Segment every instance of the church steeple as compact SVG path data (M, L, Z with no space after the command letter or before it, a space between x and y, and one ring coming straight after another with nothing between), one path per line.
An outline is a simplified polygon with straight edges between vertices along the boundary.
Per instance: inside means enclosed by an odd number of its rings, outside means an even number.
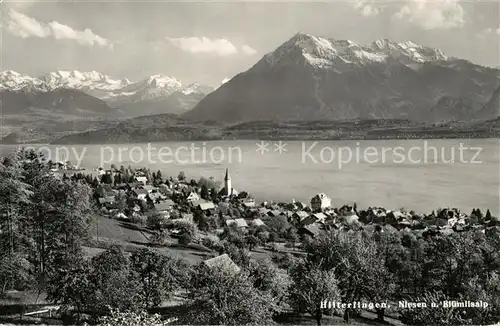
M233 191L232 188L231 182L231 178L229 174L228 168L226 168L226 172L224 180L225 180L225 195L227 196L231 196Z

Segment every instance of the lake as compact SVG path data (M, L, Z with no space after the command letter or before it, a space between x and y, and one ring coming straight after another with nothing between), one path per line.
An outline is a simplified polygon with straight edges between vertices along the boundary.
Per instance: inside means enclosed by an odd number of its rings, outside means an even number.
M432 140L320 141L267 142L255 141L186 142L171 142L146 144L92 145L62 146L33 145L53 161L68 161L91 170L99 166L107 168L112 164L138 167L147 166L153 171L161 170L164 176L175 176L183 170L189 178L212 177L223 180L225 169L229 168L233 186L237 191L247 190L259 201L265 200L288 201L294 200L309 202L311 197L320 192L328 193L334 206L356 202L359 207L380 206L392 209L404 208L421 212L429 212L440 207L457 207L468 213L474 208L489 209L498 216L500 191L499 139L444 140ZM4 155L16 146L1 145L0 155Z

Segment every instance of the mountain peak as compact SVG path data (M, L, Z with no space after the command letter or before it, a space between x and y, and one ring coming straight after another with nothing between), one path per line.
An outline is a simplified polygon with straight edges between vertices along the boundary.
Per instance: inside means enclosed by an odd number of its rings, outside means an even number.
M440 50L416 44L411 41L407 41L399 43L386 38L379 39L373 42L368 46L361 45L351 40L339 40L328 38L314 36L303 32L298 32L272 52L265 55L263 59L265 63L273 66L278 65L305 65L317 68L331 69L341 72L352 68L366 65L372 63L384 63L390 57L405 65L433 61L446 60L448 59Z

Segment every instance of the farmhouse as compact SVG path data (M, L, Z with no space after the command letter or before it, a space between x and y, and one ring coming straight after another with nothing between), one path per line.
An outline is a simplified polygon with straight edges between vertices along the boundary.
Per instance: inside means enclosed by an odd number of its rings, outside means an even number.
M244 219L240 218L238 219L232 219L226 220L226 225L229 226L234 224L239 228L247 228L248 226L247 222Z
M204 261L203 264L205 266L209 269L211 270L216 269L224 269L231 272L236 274L240 272L240 268L235 264L227 254L223 254L223 255L218 256Z

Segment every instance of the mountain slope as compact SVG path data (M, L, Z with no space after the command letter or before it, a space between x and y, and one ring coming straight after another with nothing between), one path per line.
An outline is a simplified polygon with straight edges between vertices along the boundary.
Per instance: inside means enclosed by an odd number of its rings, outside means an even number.
M387 118L428 120L438 101L445 96L456 97L467 96L473 105L482 105L490 98L492 91L500 85L498 70L486 70L465 61L446 57L439 50L417 45L411 42L398 43L385 40L377 41L368 46L362 46L348 40L334 40L298 33L271 53L267 54L249 70L238 75L207 96L192 110L183 115L184 118L198 120L213 119L230 123L257 120L285 120L352 119ZM472 110L464 114L467 118L476 111ZM444 119L453 118L452 114Z
M500 87L498 87L492 95L490 99L481 109L478 113L479 118L482 119L494 119L499 117L500 115Z
M10 91L6 90L0 91L1 111L1 115L20 115L24 114L45 115L57 114L82 116L89 115L99 115L106 116L115 114L116 110L111 108L103 101L78 90L66 89L57 89L49 91L29 91L25 89L21 91Z
M177 91L169 95L159 98L140 100L126 103L117 107L120 112L126 116L133 117L145 115L168 114L182 114L193 108L205 97L205 93L195 92L186 94L181 91Z

